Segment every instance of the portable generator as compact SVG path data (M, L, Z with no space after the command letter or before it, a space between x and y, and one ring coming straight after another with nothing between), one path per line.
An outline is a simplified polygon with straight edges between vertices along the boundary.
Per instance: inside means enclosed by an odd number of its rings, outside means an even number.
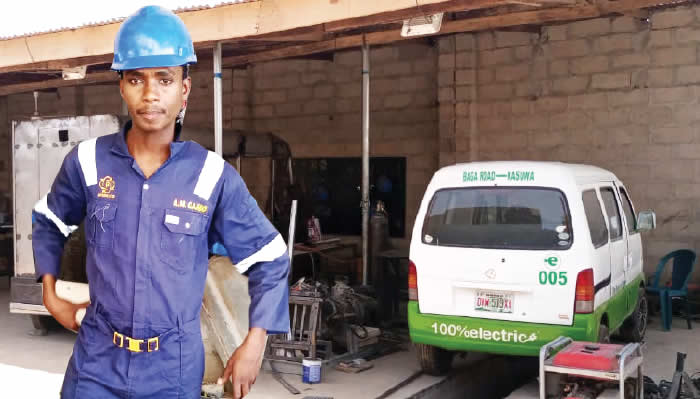
M643 358L640 343L632 343L623 345L573 341L566 337L560 337L540 348L540 399L559 399L563 398L574 399L643 399L643 373L642 368Z

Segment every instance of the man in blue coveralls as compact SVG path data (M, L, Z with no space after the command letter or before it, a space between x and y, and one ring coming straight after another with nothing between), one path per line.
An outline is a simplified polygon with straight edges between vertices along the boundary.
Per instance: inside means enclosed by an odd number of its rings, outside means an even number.
M120 72L120 91L132 119L117 133L82 142L67 155L50 191L34 208L33 245L37 275L43 282L44 303L49 312L66 328L77 330L76 311L87 307L62 386L61 398L199 398L204 369L204 355L200 326L200 312L208 263L208 250L214 242L221 242L239 271L248 275L250 302L248 336L228 360L223 379L232 378L235 398L247 395L259 372L266 333L286 333L289 328L287 275L289 264L284 241L259 208L235 169L214 153L193 142L178 141L186 101L192 87L187 65L197 62L192 42L184 23L169 10L148 5L125 20L117 34L112 69ZM90 304L74 305L55 296L55 284L65 240L85 218Z

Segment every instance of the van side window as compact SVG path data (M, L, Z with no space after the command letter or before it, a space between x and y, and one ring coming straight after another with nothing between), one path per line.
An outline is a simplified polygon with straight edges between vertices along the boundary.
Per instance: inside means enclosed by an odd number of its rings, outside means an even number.
M595 190L588 190L583 192L582 198L593 244L597 248L608 243L608 230L603 215L599 200L596 194Z
M620 186L620 191L623 208L628 228L629 234L633 234L637 232L637 225L636 216L630 199L625 189Z
M610 236L611 242L621 237L623 232L622 227L622 222L618 205L613 187L605 187L600 189L601 197L608 217Z

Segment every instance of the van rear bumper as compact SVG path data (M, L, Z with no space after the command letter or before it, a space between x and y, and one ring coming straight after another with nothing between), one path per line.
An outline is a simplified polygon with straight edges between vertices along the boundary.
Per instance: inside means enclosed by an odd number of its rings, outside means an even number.
M426 314L419 313L418 301L408 301L408 321L411 340L415 343L426 344L450 350L465 351L474 351L498 354L526 356L538 356L540 348L544 345L560 336L566 336L578 341L595 341L597 337L599 317L595 314L575 314L573 326L566 326L504 321L467 317Z

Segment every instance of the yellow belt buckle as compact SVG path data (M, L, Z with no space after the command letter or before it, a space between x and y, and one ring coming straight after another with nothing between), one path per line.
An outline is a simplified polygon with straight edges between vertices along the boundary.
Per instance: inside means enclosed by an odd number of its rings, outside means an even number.
M124 341L124 337L123 334L121 334L115 331L113 337L113 342L117 347L122 348L123 346Z
M140 349L140 344L144 342L144 340L130 338L128 337L127 336L128 344L127 350L138 353L138 352L142 352L141 347Z
M149 338L147 341L147 350L148 352L157 351L159 350L159 337L155 337L153 338ZM151 343L155 343L155 346L152 350L151 347Z

